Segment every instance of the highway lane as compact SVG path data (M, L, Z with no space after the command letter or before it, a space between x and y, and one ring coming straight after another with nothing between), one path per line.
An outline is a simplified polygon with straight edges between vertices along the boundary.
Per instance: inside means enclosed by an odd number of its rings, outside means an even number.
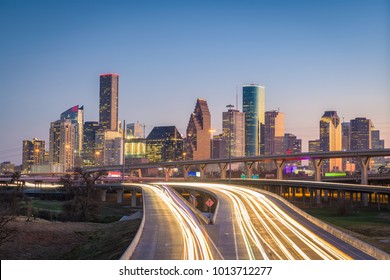
M145 217L145 223L141 237L130 259L148 260L167 259L173 260L186 259L196 260L201 259L209 260L214 259L214 255L218 256L206 233L193 213L183 205L183 201L180 200L171 189L163 186L155 186L144 184L133 184L142 188L143 194Z
M206 189L215 193L219 200L220 208L218 212L215 226L208 226L207 230L217 245L219 250L225 259L354 259L370 259L371 257L312 224L287 206L276 199L252 189L237 186L218 184L184 183L171 183L174 185L191 188ZM225 239L229 245L225 248L224 243L218 242L220 238ZM233 247L235 252L230 252Z

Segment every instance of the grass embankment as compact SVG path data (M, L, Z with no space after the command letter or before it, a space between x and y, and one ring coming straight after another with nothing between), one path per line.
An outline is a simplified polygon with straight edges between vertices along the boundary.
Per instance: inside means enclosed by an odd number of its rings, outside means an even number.
M340 215L338 209L323 207L325 208L310 208L302 209L313 216L337 227L353 236L362 240L390 254L390 211L382 211L380 212L376 209L370 208L364 209L366 208L347 209L344 215Z
M136 234L140 224L140 219L135 220L111 223L108 227L94 231L88 231L74 232L85 238L86 242L77 246L59 257L62 259L96 260L118 260L130 244Z
M0 249L0 259L20 259L33 260L72 259L76 260L81 259L97 260L118 259L124 252L130 244L138 230L141 221L140 219L118 222L121 217L130 215L141 210L129 207L128 198L125 203L121 204L115 202L116 197L108 195L108 202L98 202L98 210L93 219L87 222L61 222L57 219L61 214L65 201L46 200L32 199L31 204L34 214L45 213L46 219L34 218L20 217L10 223L17 231L17 235L13 242L9 242L2 245Z

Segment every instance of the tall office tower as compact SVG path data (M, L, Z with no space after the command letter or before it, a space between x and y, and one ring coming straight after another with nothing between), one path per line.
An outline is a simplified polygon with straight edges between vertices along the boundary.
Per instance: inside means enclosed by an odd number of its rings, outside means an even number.
M44 164L45 162L45 142L44 140L40 140L36 138L31 139L33 140L23 140L23 144L22 165L22 170L28 172L32 171L31 170L31 166L33 165L37 165Z
M261 86L253 84L249 85L243 85L243 111L245 115L245 156L254 156L259 155L264 153L264 136L262 135L262 131L265 120L265 88Z
M100 89L99 112L99 128L106 130L113 130L118 131L119 127L118 116L118 90L119 74L100 74Z
M175 126L158 126L153 128L149 134L146 139L146 155L150 163L151 162L179 161L183 159L183 139L181 135ZM208 140L209 144L211 142Z
M267 111L265 113L264 136L264 155L283 154L284 152L284 113L277 111Z
M320 147L321 145L320 139L315 139L317 140L309 140L308 143L308 149L310 153L316 153L321 151ZM313 165L312 161L309 161L309 167L312 171L314 169L314 165Z
M63 120L67 119L72 121L71 122L74 126L74 131L75 135L74 139L75 143L74 144L75 160L79 163L81 163L81 155L83 147L83 138L84 128L83 130L84 122L84 111L83 106L79 107L80 106L76 105L67 110L60 115L60 119Z
M197 99L195 108L193 113L191 114L186 133L187 134L186 143L186 159L191 160L191 159L195 160L210 159L210 137L211 121L211 117L207 103L206 99Z
M144 133L144 126L141 124L137 122L138 123L131 123L126 125L126 138L145 138Z
M309 152L312 153L320 152L321 150L320 145L321 147L321 143L319 139L315 139L317 140L309 140L308 144Z
M220 158L228 158L228 148L229 150L228 142L228 138L227 138L222 134L221 134L213 136L211 143L211 154L213 159Z
M371 131L371 149L384 149L384 140L381 140L380 137L380 131L374 128Z
M350 150L350 122L344 122L340 125L342 125L342 150L346 151Z
M385 147L384 142L385 141L380 139L380 131L374 128L371 131L371 148L374 149L384 149ZM384 157L374 157L376 158L372 158L372 169L378 170L379 167L385 165L386 163L386 161Z
M350 122L342 122L341 127L342 125L342 150L345 151L349 151L350 149ZM351 158L342 158L342 162L343 170L348 171L349 171L352 169L348 167L350 167L353 161L353 159Z
M294 154L301 153L302 151L302 140L297 138L294 134L289 133L285 133L284 136L284 144L283 153L288 154Z
M96 132L95 141L95 163L98 165L110 166L111 165L121 165L123 162L123 136L121 131L109 130L98 129Z
M341 126L340 119L336 111L325 111L325 112L320 121L320 147L321 151L325 152L334 151L338 151L342 150L341 130ZM323 164L323 169L325 172L340 171L342 170L342 158L336 158L334 159L326 160Z
M229 155L229 140L231 140L231 156L236 157L245 156L245 145L244 126L245 122L244 113L240 112L237 110L230 109L226 112L223 112L222 118L223 120L222 126L223 136L225 139L226 144L227 142L226 148L227 150L225 155ZM231 130L231 135L230 133Z
M84 123L83 142L83 159L84 165L94 165L95 163L95 151L96 137L96 133L99 128L99 126L98 122L94 121L89 121Z
M285 133L284 135L283 148L283 153L288 154L294 154L301 153L302 151L302 140L297 138L294 134L289 133ZM302 165L302 161L298 160L294 161L289 161L288 165L293 166L300 166Z
M59 121L52 122L50 126L50 134L49 136L50 140L49 159L49 163L54 165L58 165L62 166L63 171L71 170L74 165L74 126L70 120L57 120Z
M350 149L353 150L366 150L371 149L371 129L372 125L371 120L364 118L356 118L350 121L351 130Z

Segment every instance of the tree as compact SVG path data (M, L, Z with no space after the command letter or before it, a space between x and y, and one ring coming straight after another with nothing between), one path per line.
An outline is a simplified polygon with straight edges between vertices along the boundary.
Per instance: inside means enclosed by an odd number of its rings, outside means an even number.
M104 171L92 172L88 172L80 168L75 168L73 175L68 174L64 176L61 180L65 188L69 193L73 195L73 200L67 204L64 205L64 210L70 219L74 220L78 220L85 221L96 213L97 207L96 203L92 200L92 194L95 189L96 181L106 173Z

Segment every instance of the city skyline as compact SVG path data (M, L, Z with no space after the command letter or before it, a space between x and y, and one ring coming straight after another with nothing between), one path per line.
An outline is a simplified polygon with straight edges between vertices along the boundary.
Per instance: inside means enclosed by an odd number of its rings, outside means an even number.
M222 132L222 113L228 104L236 104L236 94L239 98L238 109L242 111L241 86L253 82L266 87L265 111L279 109L285 114L285 131L302 139L303 150L307 151L308 140L319 138L319 120L324 111L335 110L345 122L360 117L370 119L379 130L387 148L390 144L389 81L389 4L384 1L363 2L359 1L321 4L299 1L293 4L282 1L272 4L266 1L250 2L181 3L173 1L164 6L151 2L147 4L118 2L117 7L106 7L99 0L91 6L81 2L76 8L67 3L47 3L43 0L33 4L22 1L4 1L2 5L0 22L5 26L4 37L8 39L1 55L0 78L2 85L2 109L0 113L0 129L2 133L0 160L20 164L22 157L22 140L38 138L49 142L49 125L65 110L77 104L85 107L85 121L97 121L99 112L99 91L98 74L112 72L121 74L119 112L119 121L145 123L149 132L153 126L174 125L183 135L196 98L206 98L212 117L212 127L218 134ZM97 41L106 30L112 30L111 43ZM108 19L101 23L98 17L107 12ZM263 12L264 17L256 17L258 12Z

